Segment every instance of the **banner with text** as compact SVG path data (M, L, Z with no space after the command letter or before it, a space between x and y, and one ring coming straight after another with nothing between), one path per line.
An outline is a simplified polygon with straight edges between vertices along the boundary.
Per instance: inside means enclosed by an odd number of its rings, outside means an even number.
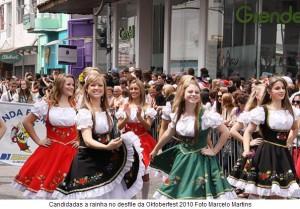
M22 124L22 121L24 118L30 111L33 105L21 103L12 103L0 102L0 115L1 119L5 122L7 128L5 133L0 142L0 163L5 163L13 165L22 165L26 160L33 152L37 146L27 133ZM43 139L46 135L46 129L43 120L37 120L34 127L38 136Z

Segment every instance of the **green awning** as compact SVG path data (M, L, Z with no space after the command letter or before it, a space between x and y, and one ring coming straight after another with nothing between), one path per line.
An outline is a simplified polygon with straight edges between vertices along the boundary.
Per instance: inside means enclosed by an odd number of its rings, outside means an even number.
M14 49L8 52L0 52L0 62L9 63L9 64L13 64L20 61L25 53L32 54L36 54L37 52L37 47L35 46L25 46L23 47L19 47L21 48Z

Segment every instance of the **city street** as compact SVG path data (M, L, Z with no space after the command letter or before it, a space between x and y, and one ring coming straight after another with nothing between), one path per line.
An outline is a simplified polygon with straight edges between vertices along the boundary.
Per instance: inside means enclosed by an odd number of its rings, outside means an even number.
M12 188L11 183L12 180L19 170L21 168L17 166L12 166L1 164L0 167L0 199L23 199L22 193ZM156 188L158 187L161 182L161 177L155 176L155 172L151 172L151 181L149 198L152 198L153 193L154 193ZM141 194L140 193L137 197L137 198L141 198Z

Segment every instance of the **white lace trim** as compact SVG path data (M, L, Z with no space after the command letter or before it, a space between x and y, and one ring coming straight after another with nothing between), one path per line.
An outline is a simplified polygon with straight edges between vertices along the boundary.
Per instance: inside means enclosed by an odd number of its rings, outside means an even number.
M230 184L236 188L245 190L245 193L253 194L261 196L278 196L286 198L289 197L300 197L300 189L298 184L294 183L290 184L288 188L282 188L277 184L272 184L271 188L262 188L257 186L253 183L248 183L245 181L234 179L235 178L229 176L227 179Z
M237 196L235 192L233 191L229 191L231 192L225 192L224 194L220 195L216 198L215 198L212 196L210 196L206 197L206 200L216 199L221 200L226 200L237 199ZM162 194L157 191L156 191L153 196L154 199L160 199L162 200L171 199L171 198Z
M142 153L143 149L141 145L139 137L131 131L122 134L122 139L126 139L131 140L132 143L134 147L138 153L139 157L139 171L137 176L137 180L134 183L129 189L125 190L125 195L126 193L127 198L132 198L142 189L143 185L143 181L142 177L144 176L146 170L143 161L143 157Z
M136 182L127 190L125 190L123 198L131 198L137 194L141 190L143 183L142 177L145 169L142 160L141 147L140 141L135 139L133 136L130 136L130 132L122 135L121 137L127 149L127 161L124 168L116 179L110 183L104 186L87 191L82 192L78 192L66 195L58 191L55 191L52 196L52 198L59 199L80 199L101 198L101 196L109 196L109 193L113 191L117 185L121 184L122 181L125 175L131 168L134 160L134 151L133 146L139 154L140 160L139 158L140 163L139 164L140 166Z
M23 192L23 196L29 199L51 199L52 197L53 192L49 192L42 190L42 189L37 192L34 192L27 189L28 188L24 186L15 181L13 182L12 183L12 187L19 191Z

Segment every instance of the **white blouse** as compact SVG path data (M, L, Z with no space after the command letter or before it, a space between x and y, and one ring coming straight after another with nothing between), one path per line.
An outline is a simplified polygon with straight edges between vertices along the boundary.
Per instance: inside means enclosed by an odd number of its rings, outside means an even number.
M163 119L167 121L171 121L171 119L170 115L172 111L171 103L170 102L166 102L166 105L162 107L162 117L161 115L162 119Z
M79 109L79 110L76 116L77 129L79 130L87 128L93 128L93 125L92 114L89 109L84 108L83 109ZM106 112L96 112L95 115L95 129L94 131L99 134L103 134L109 132L109 126Z
M70 107L62 107L52 106L49 111L49 122L54 126L72 126L76 123L75 119L76 115L76 112L74 108ZM44 100L39 100L41 101L36 102L33 107L32 106L31 113L32 113L40 119L45 119L47 115L49 106L48 107L48 103Z
M269 108L268 113L268 123L270 127L270 128L278 130L287 130L291 128L293 124L293 123L300 115L298 110L293 109L294 111L294 119L293 117L288 110L270 110ZM257 125L263 124L265 121L265 115L264 108L260 106L259 106L250 111L249 116L249 121Z
M176 113L171 113L171 122L169 125L170 128L175 128L176 126L176 132L180 135L184 136L193 137L194 135L195 116L184 116L182 115L176 124L177 117L176 119ZM205 110L203 114L201 120L201 130L205 130L209 128L216 128L222 124L223 120L220 114L216 112Z
M243 123L244 127L246 127L250 122L250 112L248 111L243 111L237 118L237 122Z
M143 116L141 117L147 116L151 118L152 119L154 119L157 114L156 110L153 108L150 107L146 109L145 112L143 110L141 114ZM137 107L130 107L130 115L128 121L131 122L139 122L137 118ZM117 119L123 118L122 119L126 118L126 114L124 110L123 109L119 109L116 113L115 115Z

